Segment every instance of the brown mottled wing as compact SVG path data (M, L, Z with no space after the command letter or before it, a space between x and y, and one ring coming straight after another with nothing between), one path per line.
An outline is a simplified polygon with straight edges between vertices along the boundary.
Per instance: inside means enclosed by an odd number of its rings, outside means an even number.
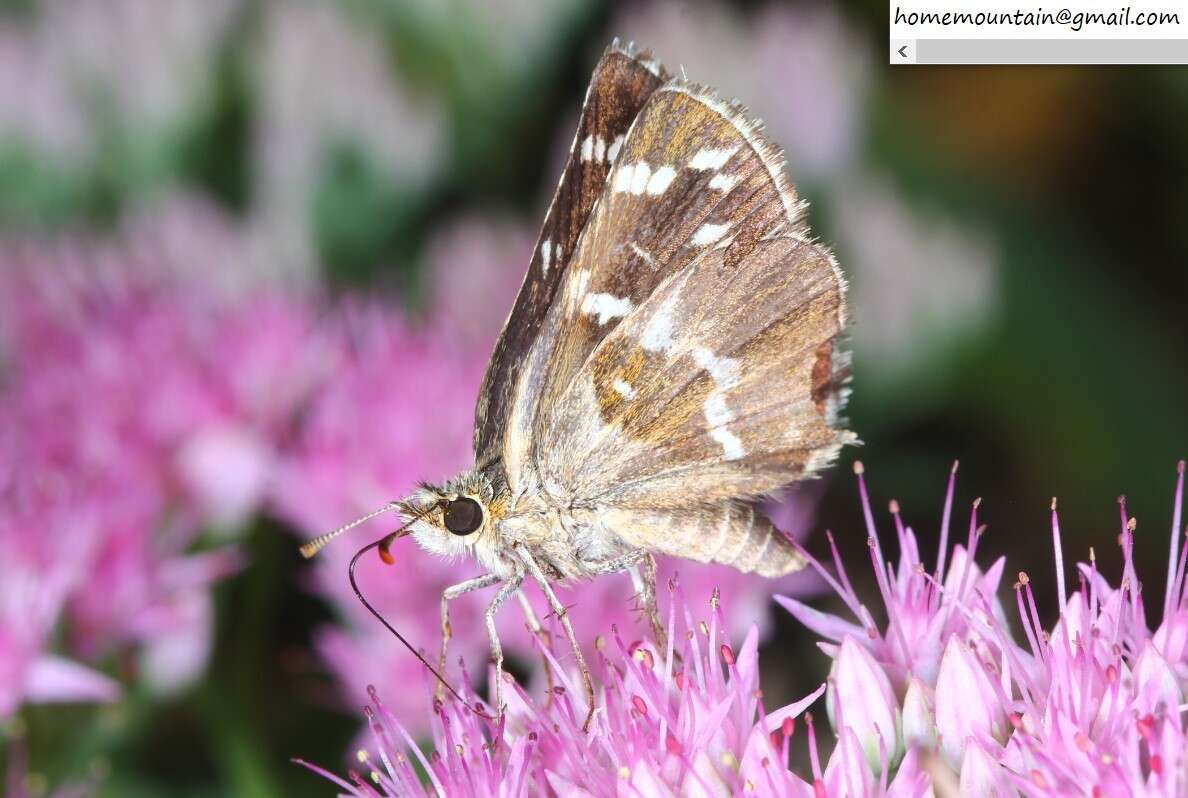
M723 102L707 89L672 82L655 92L631 129L544 325L556 338L531 434L536 465L546 490L567 506L661 510L700 506L711 512L730 500L769 493L828 464L852 435L838 426L849 364L838 346L845 319L844 282L829 250L812 240L802 217L802 208L784 174L782 156L740 108Z
M482 464L501 454L509 406L513 400L523 359L536 338L559 283L599 195L626 132L652 92L668 78L647 52L637 54L632 46L621 46L617 41L608 48L593 73L570 154L546 218L521 289L489 363L476 408L474 445L477 461Z

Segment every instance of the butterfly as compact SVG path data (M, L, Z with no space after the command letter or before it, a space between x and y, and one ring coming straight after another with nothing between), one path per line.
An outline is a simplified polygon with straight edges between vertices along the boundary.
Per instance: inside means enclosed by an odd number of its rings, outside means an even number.
M588 725L595 704L592 681L573 627L552 586L630 570L658 640L664 636L656 606L656 554L727 565L773 578L803 567L801 552L752 503L831 464L842 445L856 440L840 418L851 370L841 336L846 325L845 281L831 252L812 237L804 220L805 208L788 179L782 154L744 108L703 87L669 75L650 55L614 41L594 69L570 153L514 307L493 352L478 399L474 433L475 466L442 485L423 485L411 495L304 546L310 557L331 539L373 516L394 508L408 523L356 554L376 548L387 562L392 542L407 535L431 553L475 558L486 573L447 588L441 596L442 647L436 674L442 686L449 637L449 601L470 591L497 587L485 616L495 668L495 708L502 712L502 649L494 622L498 609L529 579L539 585L570 643L585 686Z

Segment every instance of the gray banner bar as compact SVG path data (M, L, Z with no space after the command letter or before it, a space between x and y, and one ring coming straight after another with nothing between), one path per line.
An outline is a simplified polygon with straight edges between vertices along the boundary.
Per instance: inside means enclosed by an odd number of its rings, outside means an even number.
M1188 64L1188 40L1166 39L1066 39L1050 40L1028 39L916 39L915 64L1010 64L1045 65L1068 64L1099 65L1162 64Z

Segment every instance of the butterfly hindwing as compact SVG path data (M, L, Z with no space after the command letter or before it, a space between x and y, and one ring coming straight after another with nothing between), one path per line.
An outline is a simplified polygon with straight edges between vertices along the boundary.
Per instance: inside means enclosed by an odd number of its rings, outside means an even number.
M826 465L850 436L836 425L849 365L838 345L845 319L844 284L829 251L809 238L798 199L784 177L782 157L741 109L723 102L705 89L674 81L655 92L632 127L544 324L555 338L543 375L531 438L542 483L557 498L576 505L646 509L717 505L730 499L768 493Z
M638 53L630 46L623 47L616 42L610 46L594 70L570 154L529 264L527 275L488 366L477 405L474 439L476 458L481 465L500 453L509 410L524 357L534 341L594 205L602 191L608 173L626 133L651 93L668 78L647 53Z

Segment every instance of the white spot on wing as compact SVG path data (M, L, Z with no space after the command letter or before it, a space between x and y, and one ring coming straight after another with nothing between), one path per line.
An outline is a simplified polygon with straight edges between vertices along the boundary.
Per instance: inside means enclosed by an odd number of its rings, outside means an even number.
M612 318L623 317L632 310L632 304L630 299L616 297L610 294L602 293L592 293L585 296L581 308L583 313L590 315L597 315L599 325L604 325Z
M634 173L634 167L630 164L626 164L618 167L614 170L614 178L613 191L622 193L630 190L631 185Z
M729 230L730 224L725 224L705 223L694 234L691 239L691 244L695 246L705 246L713 243L719 240Z
M646 350L652 352L661 352L666 351L674 344L672 335L674 324L673 312L675 308L677 297L673 294L667 298L648 321L640 340L641 346Z
M719 169L739 150L740 144L730 148L703 148L697 152L689 162L687 166L696 170Z
M707 420L712 427L717 427L728 423L734 420L734 416L726 404L725 398L720 391L715 391L708 396L704 404L704 412Z
M546 239L541 244L540 249L542 260L542 270L546 275L551 265L551 261L553 245L551 241Z
M697 347L693 352L695 361L699 367L707 371L720 389L729 389L737 384L740 372L739 360L733 358L717 356L705 347Z
M612 385L613 389L622 396L627 399L631 399L634 397L635 393L633 386L629 383L620 379L615 379Z
M590 134L582 141L581 148L581 160L585 162L591 161L602 162L607 152L607 145L605 140L601 137Z
M676 176L676 171L673 167L665 165L657 169L648 180L646 188L647 193L653 195L659 195L665 192Z
M711 430L710 436L723 447L725 458L728 460L735 460L740 459L746 455L746 451L737 435L723 427L718 427Z
M651 174L651 168L646 162L642 161L636 163L630 187L631 194L640 195L646 190Z
M738 180L737 176L727 174L718 172L711 179L708 185L709 189L727 192L731 190Z
M704 413L710 429L710 436L723 447L724 455L727 460L741 459L747 453L738 436L725 427L735 418L726 401L726 391L738 383L740 372L740 365L737 359L719 356L704 347L697 347L693 352L695 362L708 373L715 383L715 388L704 401Z
M609 146L607 150L607 158L608 162L613 163L617 158L622 146L624 139L624 135L618 135Z

